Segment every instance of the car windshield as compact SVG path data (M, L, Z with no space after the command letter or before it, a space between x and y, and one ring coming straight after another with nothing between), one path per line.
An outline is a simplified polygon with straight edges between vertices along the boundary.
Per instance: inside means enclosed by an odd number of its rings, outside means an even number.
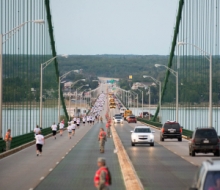
M197 130L195 136L197 138L212 138L215 137L213 138L217 137L217 132L216 134L215 130L209 129L204 129L200 130Z
M116 116L115 119L122 119L122 117Z
M135 133L151 133L151 130L148 128L136 128L135 131Z
M202 189L207 190L212 190L219 189L218 185L220 184L220 171L211 171L207 172L207 174L205 179L204 188Z
M165 129L171 129L169 128L178 129L180 128L180 125L177 123L166 123L164 126Z

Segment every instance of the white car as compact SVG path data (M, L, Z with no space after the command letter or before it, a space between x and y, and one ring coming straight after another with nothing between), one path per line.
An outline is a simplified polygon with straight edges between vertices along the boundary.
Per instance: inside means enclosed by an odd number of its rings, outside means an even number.
M220 181L220 158L213 158L203 162L195 176L193 183L193 185L188 189L191 190L215 190L219 189Z
M136 145L134 144L150 144L150 146L154 146L154 131L150 131L152 130L147 126L136 126L134 129L134 131L131 131L131 145L134 146Z
M114 120L114 124L118 124L117 123L123 124L124 120L121 116L115 116L113 122Z

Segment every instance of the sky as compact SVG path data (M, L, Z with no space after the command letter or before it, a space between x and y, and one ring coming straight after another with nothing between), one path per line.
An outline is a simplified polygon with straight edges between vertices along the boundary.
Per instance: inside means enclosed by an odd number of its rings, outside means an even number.
M150 55L168 55L170 50L178 5L178 0L51 0L51 9L54 28L55 41L58 54L70 54L85 55L108 54L127 54Z

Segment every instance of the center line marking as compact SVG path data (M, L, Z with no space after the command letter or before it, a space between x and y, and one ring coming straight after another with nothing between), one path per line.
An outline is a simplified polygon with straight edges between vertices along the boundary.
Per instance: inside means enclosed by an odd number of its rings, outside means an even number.
M49 171L52 171L53 169L54 168L50 168Z
M43 180L44 178L45 177L41 177L40 180Z

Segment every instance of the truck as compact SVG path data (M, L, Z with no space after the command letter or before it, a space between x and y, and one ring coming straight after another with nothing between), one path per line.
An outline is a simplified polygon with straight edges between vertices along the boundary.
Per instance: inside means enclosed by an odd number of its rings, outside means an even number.
M127 116L132 115L132 111L130 110L125 110L124 113L124 119L125 121Z
M110 102L109 105L110 108L116 108L116 106L115 102Z
M124 113L127 109L125 107L121 107L120 109L120 113L123 117L124 115Z

